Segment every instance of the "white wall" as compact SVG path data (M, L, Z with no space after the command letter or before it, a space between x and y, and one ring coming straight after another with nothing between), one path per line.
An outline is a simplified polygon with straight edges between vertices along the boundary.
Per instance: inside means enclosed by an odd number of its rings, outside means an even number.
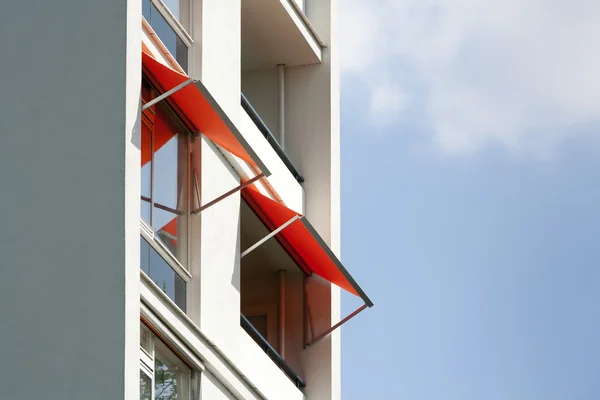
M6 362L0 364L0 398L13 400L48 399L134 399L139 397L139 139L139 96L141 77L141 5L139 0L123 1L80 2L63 0L28 2L9 0L3 2L0 14L0 85L4 94L0 97L0 211L4 227L0 232L1 275L0 284L0 353Z
M240 325L240 253L239 236L241 195L237 192L203 211L198 217L201 222L201 233L193 235L196 246L194 251L200 260L199 270L192 271L196 279L200 279L200 328L231 358L235 360L239 346L237 333ZM217 148L206 139L202 138L202 185L201 196L203 205L239 185L239 177L227 163Z
M254 341L242 328L239 328L241 354L240 363L240 368L245 375L250 379L267 399L280 400L300 400L304 399L304 395L280 369L276 365L270 358Z
M240 110L240 131L246 140L271 173L268 180L273 189L276 191L287 207L301 214L304 214L304 194L303 189L276 152L244 110ZM265 196L271 197L270 193L260 184L256 185Z
M220 400L234 400L236 399L219 380L216 376L215 376L209 371L207 371L202 374L201 380L201 399Z
M305 0L305 13L327 46L323 51L322 64L309 66L286 68L286 136L287 150L305 178L304 186L306 215L316 229L335 253L339 256L340 248L340 182L339 71L337 29L338 0ZM307 372L305 393L309 399L341 399L340 331L336 330L322 341L305 351L304 365ZM340 317L340 299L339 288L317 278L310 278L309 298L316 335L338 322ZM322 360L330 360L329 365Z
M193 48L193 69L191 76L201 80L232 121L237 124L238 120L241 88L241 7L240 0L192 0L194 18L191 35L195 41Z
M240 311L239 290L239 222L240 194L236 193L192 218L192 241L197 244L192 248L191 271L194 277L190 290L190 315L203 331L232 359L236 359L239 346L237 335ZM193 19L190 33L195 42L192 48L192 77L200 79L234 124L239 124L241 81L240 0L192 0L192 11ZM201 202L205 204L240 184L240 178L233 170L217 148L206 139L201 138Z

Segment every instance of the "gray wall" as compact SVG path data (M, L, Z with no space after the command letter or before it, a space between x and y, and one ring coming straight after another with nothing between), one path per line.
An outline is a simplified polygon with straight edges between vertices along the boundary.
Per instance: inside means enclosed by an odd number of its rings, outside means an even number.
M140 88L140 22L141 6L139 0L77 1L73 0L37 1L8 0L3 2L0 14L0 89L0 213L3 226L0 230L0 357L0 397L7 400L56 399L133 399L138 397L139 293L139 151L135 143L140 138L135 134Z

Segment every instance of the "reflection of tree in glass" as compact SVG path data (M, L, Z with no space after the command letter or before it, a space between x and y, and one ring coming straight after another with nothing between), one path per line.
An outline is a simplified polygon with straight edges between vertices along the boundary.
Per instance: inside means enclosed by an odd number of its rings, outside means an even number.
M167 294L167 285L166 281L155 281L156 284L162 289L165 294Z
M143 400L151 400L152 398L152 385L150 377L149 377L142 372L140 372L140 399Z
M165 364L158 359L155 360L155 400L175 400L180 399L178 392L178 368L175 366Z

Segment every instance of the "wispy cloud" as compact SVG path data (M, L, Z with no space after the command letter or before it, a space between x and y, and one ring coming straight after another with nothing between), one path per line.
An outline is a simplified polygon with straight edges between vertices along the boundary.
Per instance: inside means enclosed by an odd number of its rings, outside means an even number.
M498 142L513 152L549 153L564 140L581 132L577 127L600 122L600 0L506 0L498 2L475 0L341 0L341 22L342 72L359 78L366 85L371 97L369 104L373 121L391 122L405 110L413 97L425 97L423 114L433 133L433 142L448 153L472 153ZM408 90L410 81L418 81L419 92Z

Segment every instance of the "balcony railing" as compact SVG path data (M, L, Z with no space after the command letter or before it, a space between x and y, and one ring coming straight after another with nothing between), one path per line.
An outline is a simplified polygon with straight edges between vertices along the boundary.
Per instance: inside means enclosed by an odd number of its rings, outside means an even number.
M293 164L279 144L277 140L244 95L241 93L241 105L263 135L297 181L300 183L304 182L304 178Z
M244 315L241 315L241 326L263 350L272 360L288 377L298 388L306 386L303 380L298 376L278 353L254 327L247 319Z

